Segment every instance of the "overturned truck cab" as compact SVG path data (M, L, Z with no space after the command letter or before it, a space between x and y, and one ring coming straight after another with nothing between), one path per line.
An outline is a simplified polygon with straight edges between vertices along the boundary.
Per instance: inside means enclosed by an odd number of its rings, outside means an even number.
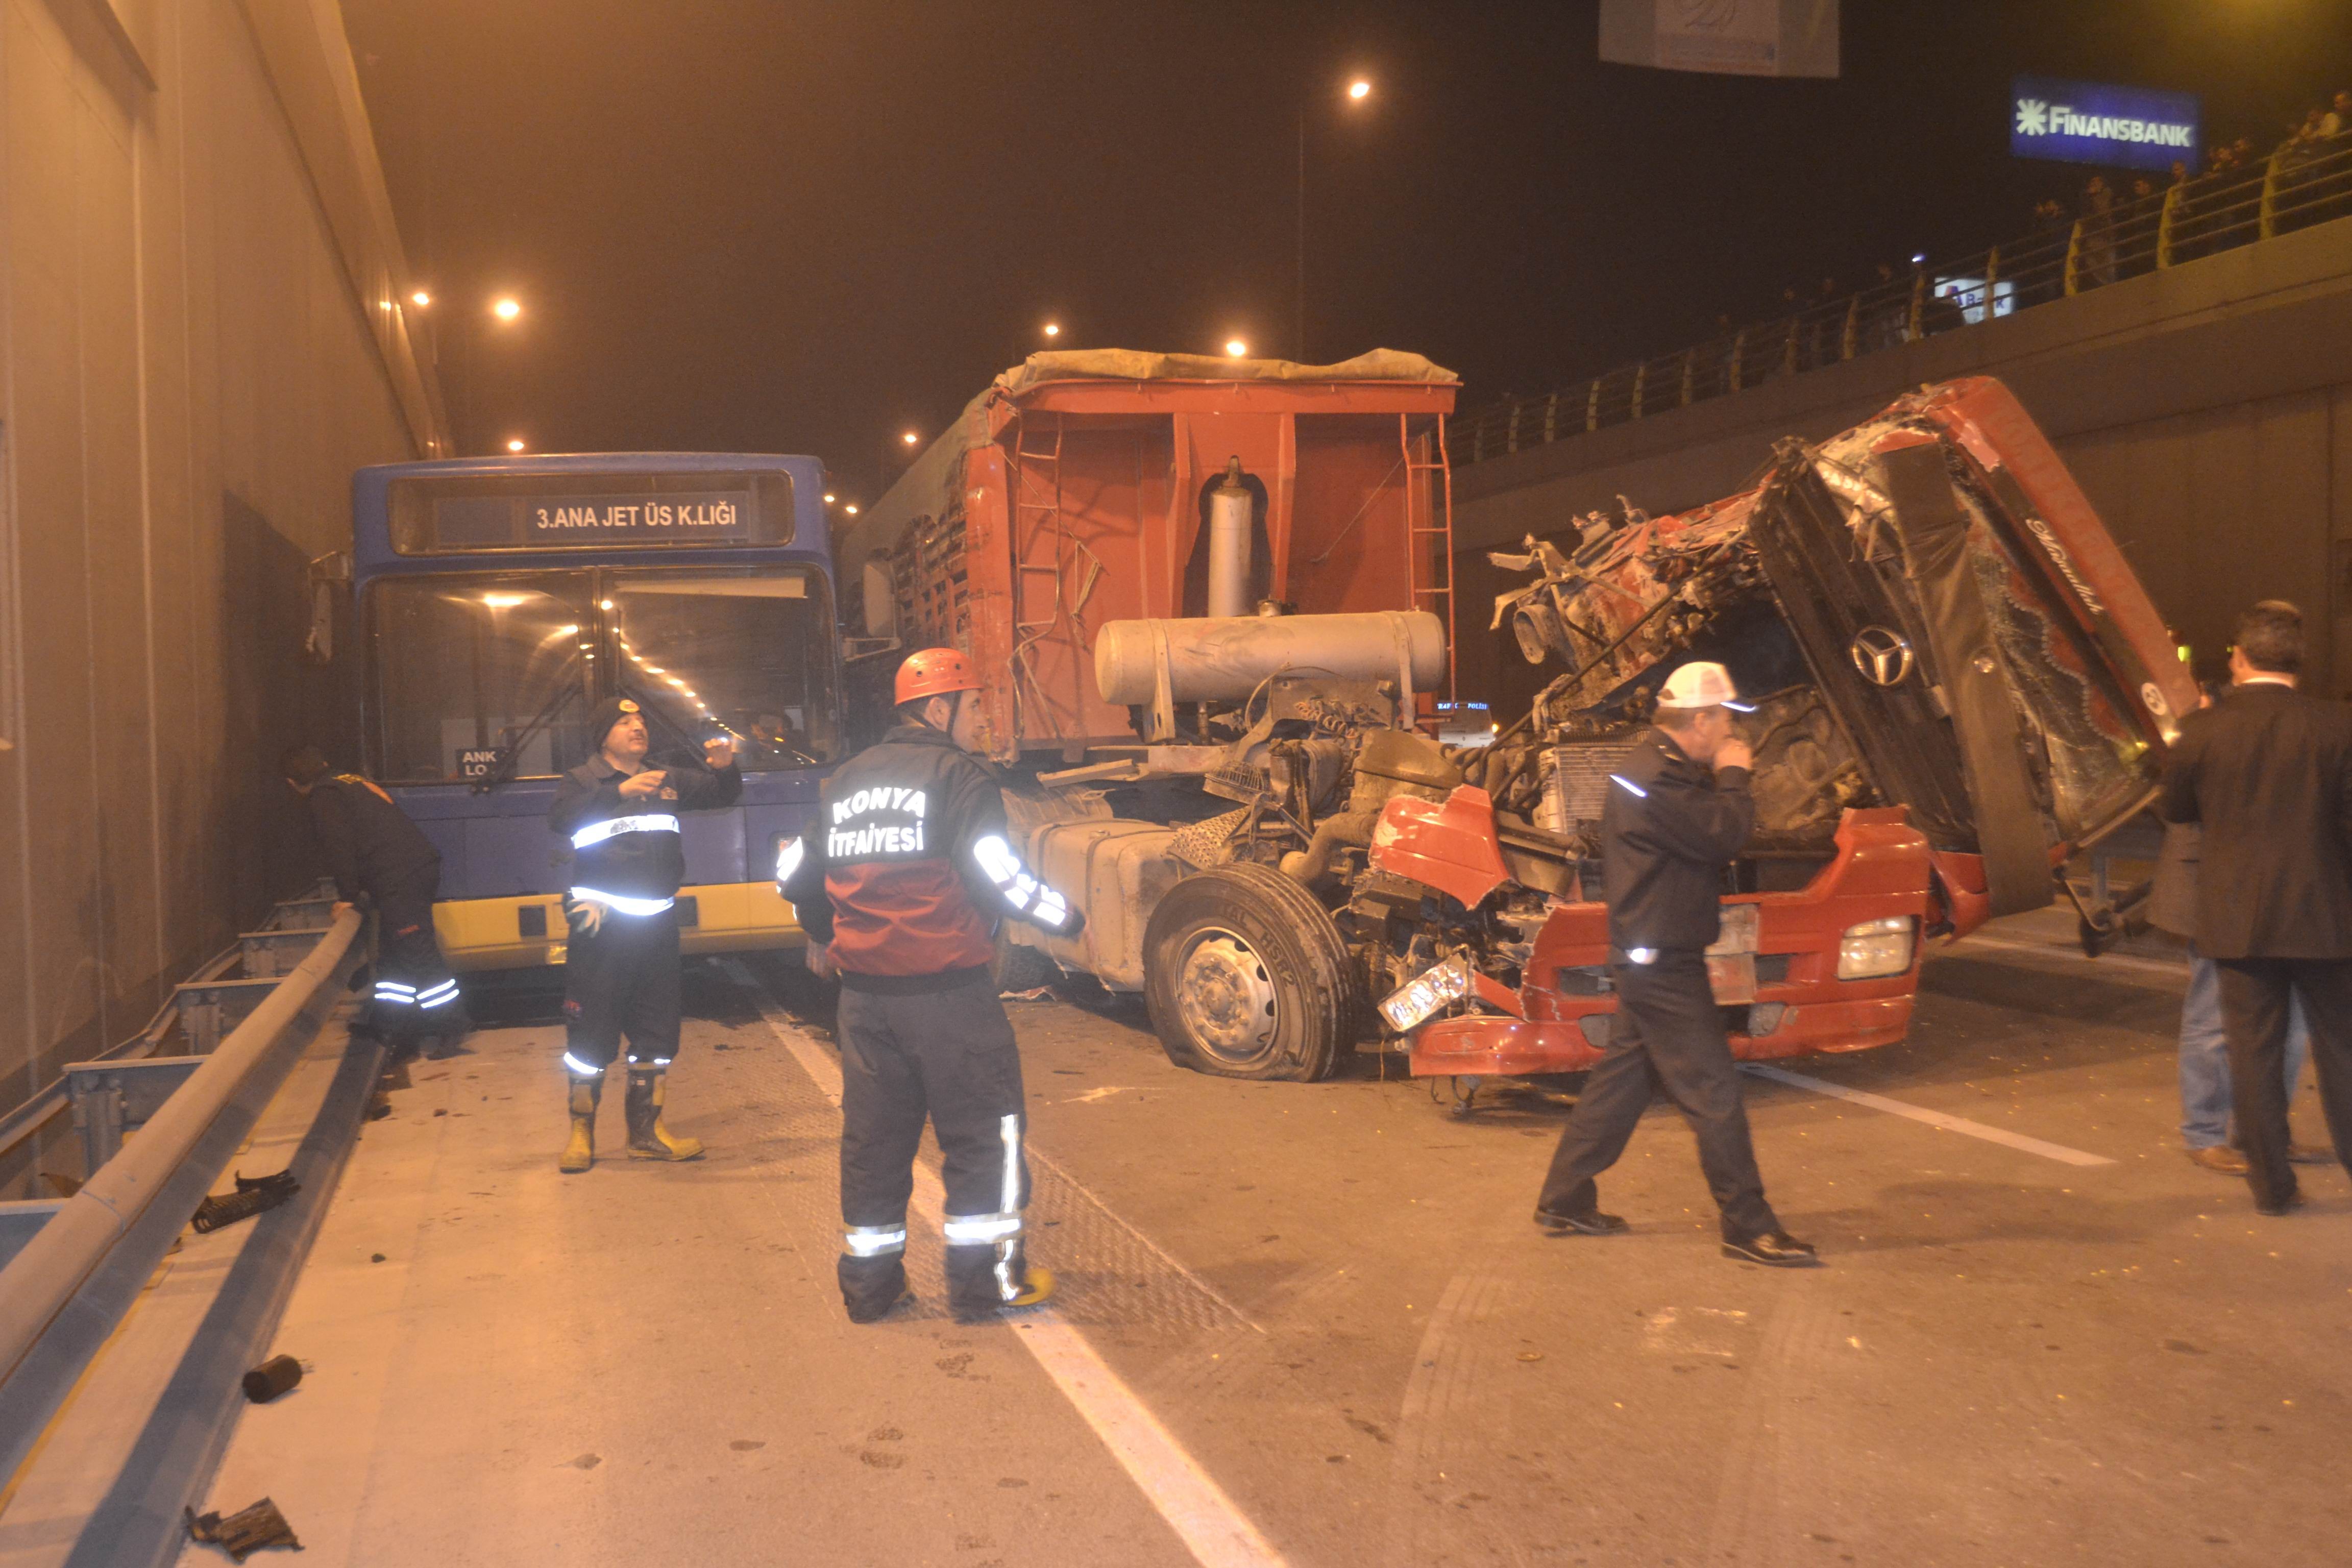
M1442 803L1398 800L1385 807L1369 851L1397 936L1432 937L1433 965L1381 1005L1389 1026L1410 1033L1412 1072L1466 1080L1580 1070L1599 1059L1612 1014L1605 908L1596 900L1601 792L1667 674L1689 658L1721 661L1750 697L1757 832L1732 868L1709 972L1739 1058L1873 1047L1903 1037L1914 1001L1922 942L2053 902L2065 860L2146 805L2194 689L2152 604L2056 455L2004 385L1981 377L1928 387L1829 442L1785 441L1753 489L1680 516L1648 518L1628 508L1584 520L1574 537L1495 560L1531 578L1496 602L1496 616L1531 662L1566 665L1514 733L1498 738Z

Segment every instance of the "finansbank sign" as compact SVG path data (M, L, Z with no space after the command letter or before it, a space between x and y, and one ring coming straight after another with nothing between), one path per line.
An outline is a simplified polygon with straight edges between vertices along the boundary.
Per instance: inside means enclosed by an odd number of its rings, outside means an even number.
M2114 85L2019 76L2013 80L2011 107L2012 154L2021 157L2165 171L2177 160L2198 171L2201 142L2201 108L2198 96Z

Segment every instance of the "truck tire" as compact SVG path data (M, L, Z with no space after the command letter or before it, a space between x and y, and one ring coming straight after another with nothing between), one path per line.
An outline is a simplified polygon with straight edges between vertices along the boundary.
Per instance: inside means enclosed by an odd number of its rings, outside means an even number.
M1367 1011L1361 979L1328 912L1299 884L1268 867L1244 863L1218 867L1178 881L1155 907L1146 931L1146 997L1156 1031L1171 1062L1204 1073L1244 1079L1304 1081L1328 1077L1342 1050L1351 1047Z

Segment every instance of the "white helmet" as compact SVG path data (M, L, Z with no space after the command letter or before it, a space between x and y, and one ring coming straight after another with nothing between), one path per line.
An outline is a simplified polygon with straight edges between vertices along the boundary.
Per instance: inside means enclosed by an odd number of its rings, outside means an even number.
M1739 702L1738 692L1727 670L1719 663L1699 661L1684 664L1673 672L1659 693L1656 706L1662 710L1692 710L1721 706L1738 711L1752 711L1752 706Z

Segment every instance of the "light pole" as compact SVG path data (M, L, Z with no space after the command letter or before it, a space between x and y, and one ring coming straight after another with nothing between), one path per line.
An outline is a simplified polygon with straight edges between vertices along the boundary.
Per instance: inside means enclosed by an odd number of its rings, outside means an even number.
M458 380L463 425L470 428L477 410L472 378L475 363L475 335L484 331L511 328L525 313L520 300L511 294L496 295L485 310L489 322L469 320L461 323L454 337L461 363ZM456 438L461 452L466 444L463 433Z
M1306 317L1306 247L1307 153L1307 132L1308 103L1302 102L1297 112L1297 180L1296 206L1295 337L1294 349L1297 359L1303 363L1307 359ZM1369 98L1373 88L1369 79L1359 77L1350 79L1344 92L1349 103L1361 103Z

